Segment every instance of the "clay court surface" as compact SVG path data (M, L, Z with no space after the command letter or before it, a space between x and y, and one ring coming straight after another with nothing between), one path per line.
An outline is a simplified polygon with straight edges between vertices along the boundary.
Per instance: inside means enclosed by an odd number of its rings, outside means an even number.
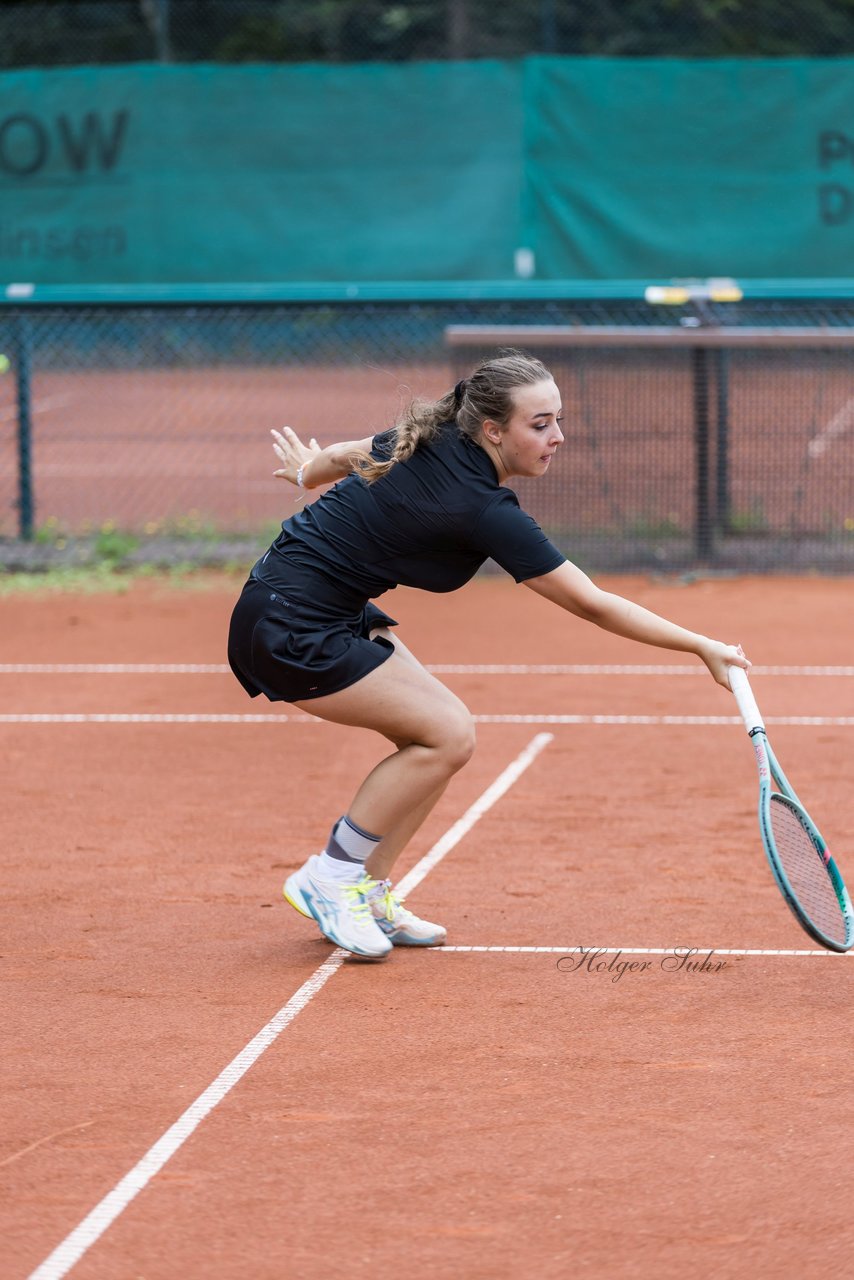
M447 848L409 897L414 910L449 926L446 950L397 951L381 965L346 960L280 899L282 879L320 844L383 742L248 700L223 666L227 620L240 580L217 578L184 590L148 583L119 595L0 597L0 738L4 759L2 944L4 1080L0 1134L2 1277L72 1275L80 1280L223 1280L400 1276L494 1280L849 1275L853 1242L848 1179L854 1117L851 1029L854 958L817 952L778 896L758 838L754 757L731 698L705 675L634 670L693 661L605 636L504 579L484 578L448 598L399 591L384 599L411 648L457 691L479 717L479 748L403 859L403 872ZM604 583L687 625L742 644L757 666L753 685L782 764L828 837L843 872L854 879L852 593L850 580L739 579L678 584L638 579ZM636 964L634 971L578 964L580 948L608 948L601 962ZM235 1060L265 1027L267 1038L242 1076ZM679 963L674 948L697 948L694 971ZM551 664L595 669L546 673Z

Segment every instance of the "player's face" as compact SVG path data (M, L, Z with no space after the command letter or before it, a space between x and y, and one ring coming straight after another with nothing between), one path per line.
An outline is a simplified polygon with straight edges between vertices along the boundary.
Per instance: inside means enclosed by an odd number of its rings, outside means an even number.
M499 480L511 477L537 477L545 474L558 447L563 441L560 392L551 378L517 388L512 393L513 408L508 423L501 431L488 422L484 424L484 439L494 445L494 453L490 450L499 469Z

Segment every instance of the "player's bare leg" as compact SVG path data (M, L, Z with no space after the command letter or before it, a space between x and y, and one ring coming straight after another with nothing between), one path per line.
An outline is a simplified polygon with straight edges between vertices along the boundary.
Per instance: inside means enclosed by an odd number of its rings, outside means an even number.
M444 783L433 793L424 800L421 805L415 807L405 819L390 830L381 840L366 862L366 869L372 877L378 880L384 880L388 878L400 854L420 827L446 789L448 783Z
M469 760L475 744L473 719L461 700L418 664L396 652L386 662L346 690L294 705L299 709L330 722L373 729L397 744L397 749L370 772L357 791L347 814L356 826L381 838L392 833L418 811L422 820L452 776Z
M403 821L386 833L374 852L366 862L366 869L373 878L383 881L389 877L397 858L420 827L446 789L447 782L442 785L420 805L415 807ZM378 634L394 645L397 654L411 665L426 673L426 669L397 635L387 627L373 629L371 639ZM394 743L399 747L406 744Z
M393 945L422 946L438 945L445 940L445 927L415 917L394 895L386 878L397 856L436 803L453 774L468 760L474 745L473 721L465 705L406 652L398 652L351 688L307 702L299 708L332 722L375 729L395 744L396 750L373 769L357 791L349 810L334 827L325 850L288 879L284 896L299 910L314 917L328 938L357 954L378 957Z

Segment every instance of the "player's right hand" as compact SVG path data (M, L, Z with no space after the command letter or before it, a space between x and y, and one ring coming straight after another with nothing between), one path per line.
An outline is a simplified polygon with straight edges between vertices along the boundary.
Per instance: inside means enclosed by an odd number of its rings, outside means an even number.
M305 465L322 450L316 439L312 438L308 445L304 445L293 429L286 426L280 432L274 429L270 432L273 437L273 449L283 466L274 472L274 476L285 479L293 484L297 484L297 473L300 467Z

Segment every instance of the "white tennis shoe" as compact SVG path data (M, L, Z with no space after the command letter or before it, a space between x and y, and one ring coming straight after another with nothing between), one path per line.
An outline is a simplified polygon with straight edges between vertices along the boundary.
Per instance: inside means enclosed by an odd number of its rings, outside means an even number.
M441 946L446 940L447 932L444 926L421 919L403 906L403 900L394 895L390 880L372 881L363 889L375 921L386 937L396 946Z
M316 920L323 935L335 944L356 955L369 958L380 958L392 950L392 942L376 921L371 907L365 897L366 889L376 883L365 874L355 884L321 879L316 875L318 858L315 854L297 871L287 878L283 891L286 900L300 913Z
M353 901L353 890L359 892L384 937L396 947L440 947L449 934L444 925L421 919L403 905L403 900L392 893L392 881L374 881L366 871L355 887L347 885L348 900ZM325 881L315 873L320 857L315 853L299 870L287 878L284 895L293 908L312 919L317 920L324 937L330 937L316 911L311 910L305 891L313 881L326 887L339 888L336 884ZM350 950L342 941L338 945ZM329 940L337 943L337 937Z

